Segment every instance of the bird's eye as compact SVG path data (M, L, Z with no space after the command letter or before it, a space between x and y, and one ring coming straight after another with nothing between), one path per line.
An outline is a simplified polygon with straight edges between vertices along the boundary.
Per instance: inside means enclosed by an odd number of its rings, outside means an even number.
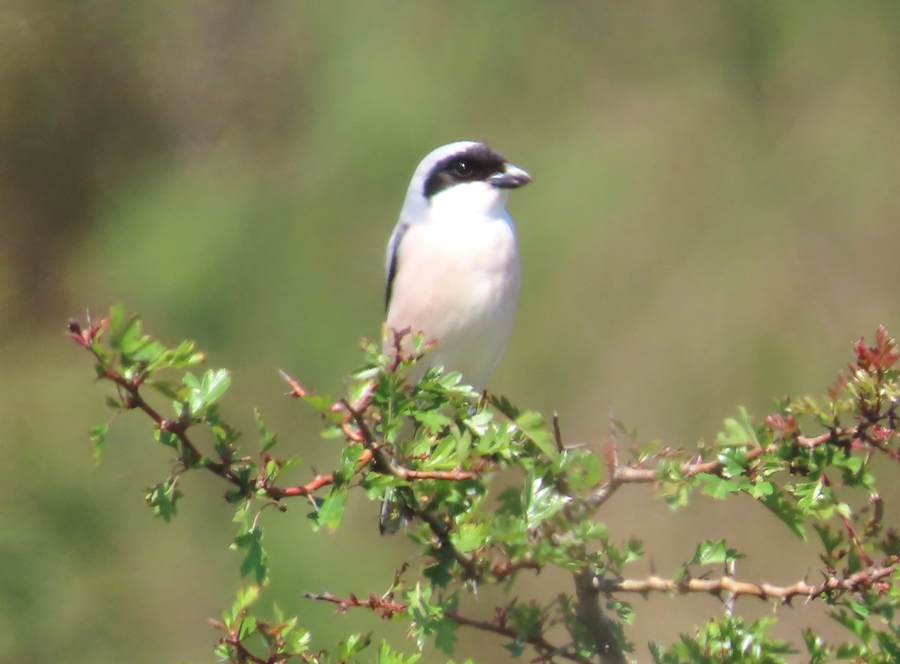
M469 177L472 173L472 168L468 161L461 160L454 163L454 171L456 175L464 178Z

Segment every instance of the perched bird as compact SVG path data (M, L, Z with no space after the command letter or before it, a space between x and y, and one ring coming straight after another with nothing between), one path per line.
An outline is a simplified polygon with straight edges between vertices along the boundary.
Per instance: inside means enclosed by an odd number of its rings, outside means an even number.
M412 177L399 219L388 244L386 266L387 275L385 352L391 352L396 334L407 329L435 344L410 372L409 379L417 382L428 368L442 366L447 372L456 371L477 391L481 391L496 368L506 348L514 324L520 288L520 268L514 223L505 208L509 191L531 182L527 172L507 162L501 154L481 142L463 141L439 147L424 158ZM393 532L409 517L409 506L404 491L389 489L383 502L379 527L382 534Z
M505 208L509 192L530 182L529 173L508 162L499 152L480 142L462 141L439 147L424 158L412 177L400 215L387 247L386 350L395 333L407 329L436 344L416 366L409 379L416 381L429 367L442 366L447 371L458 371L476 391L482 390L497 366L507 346L515 318L520 288L520 268L514 223Z

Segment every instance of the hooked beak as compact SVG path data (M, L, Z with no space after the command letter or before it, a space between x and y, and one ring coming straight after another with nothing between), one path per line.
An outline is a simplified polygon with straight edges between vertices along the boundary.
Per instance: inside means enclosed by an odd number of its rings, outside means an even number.
M531 181L530 175L524 170L511 164L507 164L505 168L505 172L492 175L487 180L493 187L501 189L513 189L518 188L527 184Z

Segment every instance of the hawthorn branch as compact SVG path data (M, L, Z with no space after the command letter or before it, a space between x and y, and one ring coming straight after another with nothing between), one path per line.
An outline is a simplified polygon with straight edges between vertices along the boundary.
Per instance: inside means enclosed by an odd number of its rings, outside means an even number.
M581 656L572 649L556 646L540 635L522 636L514 629L494 622L469 618L462 615L455 611L444 614L458 624L520 641L528 644L540 653L539 661L548 661L557 656L572 661L587 664L590 660Z
M634 465L620 465L616 462L609 465L610 476L585 500L593 512L609 499L623 484L642 484L657 483L665 479L659 477L657 468L647 468ZM725 466L723 462L718 460L702 461L683 462L678 469L682 478L689 479L700 474L708 474L721 476ZM839 436L850 434L852 430L841 429L825 433L811 438L798 436L793 442L799 446L810 449L832 442ZM782 443L776 442L764 447L757 446L747 451L745 460L748 464L767 454L776 452ZM607 454L608 458L617 458ZM754 445L748 441L747 446Z
M161 432L169 432L177 438L181 448L181 463L187 467L191 464L188 459L202 460L201 466L242 490L262 489L267 497L275 501L292 497L309 497L319 490L332 484L334 480L333 473L319 474L305 484L283 487L269 485L263 473L257 478L255 487L249 487L232 468L228 460L216 461L203 455L188 435L188 425L162 416L142 395L143 377L129 378L107 364L103 357L93 348L93 339L105 328L105 320L82 330L76 321L70 321L69 334L80 345L92 353L100 368L99 377L111 382L124 392L123 407L132 410L140 410L150 418ZM407 481L422 480L436 480L459 481L479 478L478 472L459 469L448 471L421 471L391 464L385 454L375 459L377 446L361 412L343 399L339 404L347 410L348 418L343 429L348 440L371 443L360 455L357 464L357 474L375 460L376 469ZM282 370L281 375L289 387L291 395L297 398L308 396L309 392L295 379ZM371 395L371 389L361 397L362 407L368 407ZM351 418L360 430L355 432L347 426Z
M457 624L502 636L531 645L540 655L539 660L545 661L558 657L585 664L589 661L570 649L554 645L541 635L524 636L499 621L489 621L470 618L461 614L457 611L449 611L443 615ZM385 619L407 612L407 605L394 601L392 593L380 598L370 594L368 598L362 600L352 594L344 599L325 592L323 593L303 593L305 598L316 601L323 601L337 605L337 611L342 614L351 608L365 608Z
M401 603L394 601L391 593L380 598L371 593L366 600L361 600L353 594L346 598L337 597L328 592L318 594L306 592L302 596L307 599L332 603L338 606L337 613L344 613L350 608L367 608L374 613L378 613L382 619L386 619L405 612L407 607Z
M595 575L587 571L573 574L576 593L576 616L579 622L586 628L592 639L595 651L603 664L626 664L627 660L618 642L610 620L604 613L600 605L600 588L594 583Z
M651 576L645 579L605 579L594 576L591 580L591 585L596 592L607 594L620 593L633 593L645 595L655 591L673 594L706 593L716 596L726 595L735 598L742 596L756 597L765 600L777 600L780 604L789 605L795 598L804 597L808 602L823 596L872 589L881 590L880 584L898 571L899 556L891 556L881 564L875 564L846 577L828 576L819 584L810 584L805 579L786 586L767 583L757 583L742 581L728 575L716 578L694 578L683 580L666 579L656 576Z
M350 404L346 399L342 399L341 403L351 418L356 424L364 446L373 453L372 464L375 471L384 474L388 474L400 479L414 479L416 474L420 480L426 477L458 480L479 477L472 471L457 470L447 472L429 471L423 476L421 471L416 471L400 466L393 461L379 444L367 424L362 410L357 406ZM439 515L419 507L410 499L408 503L412 513L423 522L427 524L437 539L441 548L448 552L462 568L467 578L476 579L482 577L474 560L457 549L453 544L450 537L451 527Z
M332 473L318 475L305 485L301 485L285 487L267 486L265 490L268 497L274 500L280 500L284 498L303 496L308 497L312 495L320 489L333 483L334 477Z
M271 659L264 659L250 652L242 642L237 634L231 634L221 639L221 642L230 645L240 657L242 662L248 662L252 664L273 664Z
M182 462L184 462L185 451L195 459L203 459L202 455L187 434L187 427L181 423L164 417L145 400L140 392L141 381L137 379L131 381L109 367L103 366L102 378L109 380L126 391L127 395L124 405L129 409L139 409L151 418L161 432L169 432L175 435L182 448ZM242 484L237 475L231 470L227 464L207 459L202 465L215 474L238 486Z
M152 419L160 431L168 431L176 436L182 448L182 462L184 462L185 449L192 458L202 459L203 456L187 434L187 427L180 423L163 417L144 399L140 391L141 382L129 380L114 370L104 366L103 378L111 381L127 392L127 406L132 409L139 409ZM258 488L262 488L268 497L274 500L279 500L287 497L308 496L333 482L333 474L318 474L314 479L303 485L284 487L277 487L266 484L264 478L257 480ZM202 466L239 488L247 489L246 485L227 463L206 458ZM365 451L360 458L360 469L369 462Z

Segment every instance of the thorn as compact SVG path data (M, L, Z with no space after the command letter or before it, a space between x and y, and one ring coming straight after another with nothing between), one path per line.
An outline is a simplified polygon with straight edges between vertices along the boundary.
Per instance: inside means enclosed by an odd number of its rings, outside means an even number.
M552 419L552 429L558 453L563 453L565 450L562 440L559 422L559 412L554 409Z
M307 390L293 377L283 370L279 369L279 373L291 390L288 394L296 398L305 398L308 394Z

